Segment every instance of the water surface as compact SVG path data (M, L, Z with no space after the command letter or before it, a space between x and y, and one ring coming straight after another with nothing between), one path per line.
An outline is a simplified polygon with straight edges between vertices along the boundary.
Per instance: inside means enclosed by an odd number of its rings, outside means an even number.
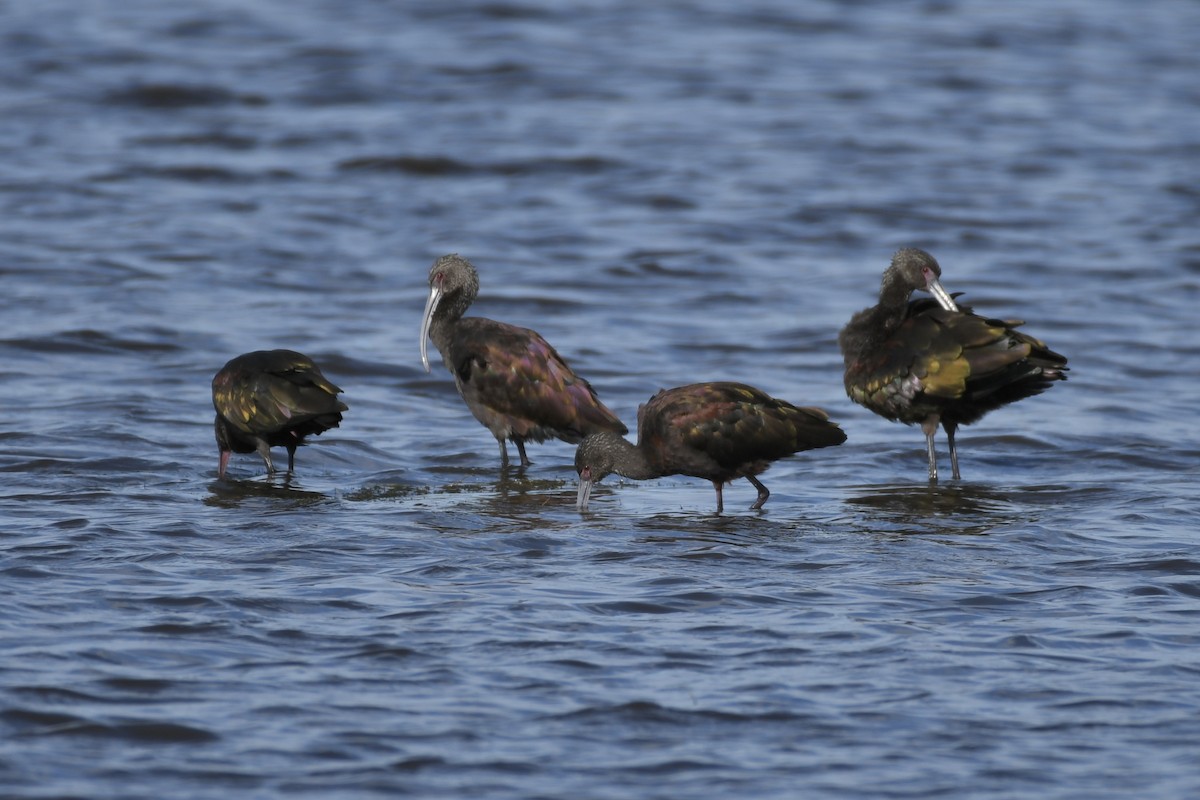
M0 362L7 400L0 426L0 783L10 797L571 797L1186 797L1200 791L1200 559L1195 548L1200 354L1194 310L1200 297L1198 7L1169 1L1035 4L777 2L348 4L316 1L92 4L18 0L0 8L0 281L7 299ZM539 329L628 423L656 389L704 379L743 380L792 401L825 407L850 435L846 445L781 461L763 476L773 495L761 513L746 481L728 487L721 517L707 482L679 477L644 483L605 480L585 515L575 511L571 446L531 445L532 468L502 473L495 443L463 407L436 355L433 375L421 371L416 340L429 263L450 251L474 260L484 283L476 313ZM891 252L920 245L940 258L946 286L986 313L1029 320L1026 328L1071 359L1070 381L961 431L963 481L927 486L921 432L878 419L844 398L836 330L873 298ZM209 379L232 355L271 346L308 352L346 392L346 422L298 452L296 476L266 479L255 457L234 457L229 480L217 481Z

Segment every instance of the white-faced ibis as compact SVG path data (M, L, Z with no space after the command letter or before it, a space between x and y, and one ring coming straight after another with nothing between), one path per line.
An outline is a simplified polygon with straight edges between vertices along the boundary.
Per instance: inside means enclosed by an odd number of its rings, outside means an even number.
M941 268L935 259L922 249L907 248L897 251L883 277L878 304L855 314L838 336L845 364L844 383L850 399L889 420L921 425L927 441L929 481L938 481L934 437L940 423L947 435L954 479L961 479L954 434L959 426L973 423L996 408L1045 391L1055 381L1066 379L1067 359L1033 337L1016 330L1022 321L986 318L958 305L940 284ZM924 298L909 301L911 293L918 289L930 292L937 301Z
M628 428L601 402L588 382L576 374L560 355L535 331L480 317L462 317L479 293L478 273L470 262L454 253L437 258L429 272L430 291L421 326L420 351L424 370L430 371L426 340L431 338L453 376L459 393L476 419L493 433L499 444L503 466L508 464L506 440L515 442L523 468L530 463L525 451L525 441L541 442L552 437L576 444L589 434L605 431L625 433Z
M283 446L288 450L288 473L294 471L294 455L305 436L318 434L338 426L348 406L336 398L341 390L327 379L311 359L295 351L279 349L246 353L231 360L212 378L212 394L216 414L214 426L219 452L219 477L223 477L232 453L259 453L269 473L274 473L270 447Z
M574 463L580 479L576 505L583 511L587 507L592 485L613 472L637 481L679 474L711 480L716 492L718 514L723 511L722 485L743 476L755 486L759 494L750 509L762 508L770 492L755 476L765 471L772 462L801 451L843 444L847 435L820 409L795 406L745 384L730 382L708 382L661 390L639 408L637 446L612 431L587 436L577 450Z

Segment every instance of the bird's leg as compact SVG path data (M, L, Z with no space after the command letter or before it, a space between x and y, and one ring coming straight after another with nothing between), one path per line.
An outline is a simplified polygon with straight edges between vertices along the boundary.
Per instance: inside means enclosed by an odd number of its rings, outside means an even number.
M959 468L955 436L957 423L944 422L943 427L947 436L952 469L952 476L954 480L961 480Z
M523 438L518 437L514 437L513 440L518 450L520 457L521 467L528 467L531 463L526 454Z
M498 439L500 449L501 461L501 468L507 468L509 463L506 444L505 440L501 438L502 439Z
M714 480L712 481L717 497L717 514L722 514L723 510L722 482Z
M294 472L294 458L297 447L294 445L287 446L288 456L288 473L290 474Z
M751 510L760 509L769 497L770 493L765 485L753 476L747 475L746 478L755 486L758 491L758 495L757 499L750 507Z
M270 448L266 441L259 439L256 445L256 450L264 462L269 475L273 475L275 471L270 453Z
M921 427L926 436L928 459L929 482L933 484L937 483L938 479L935 447L934 438L940 419L939 415L932 415L923 422Z

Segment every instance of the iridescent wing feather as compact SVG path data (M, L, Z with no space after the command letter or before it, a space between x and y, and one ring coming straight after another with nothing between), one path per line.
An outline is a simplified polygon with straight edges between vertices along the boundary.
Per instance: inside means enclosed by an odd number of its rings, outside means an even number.
M555 435L569 442L577 442L590 433L602 431L628 432L626 428L600 401L589 383L574 372L562 357L535 331L482 318L466 318L461 321L452 346L451 357L455 374L461 384L470 388L471 394L491 412L505 417L517 436L535 435L538 428L553 429Z

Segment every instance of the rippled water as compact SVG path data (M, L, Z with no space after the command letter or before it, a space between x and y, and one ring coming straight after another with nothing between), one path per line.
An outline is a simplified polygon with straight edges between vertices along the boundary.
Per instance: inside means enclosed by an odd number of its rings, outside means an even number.
M993 4L934 2L404 3L18 0L0 5L0 283L3 287L0 578L0 785L8 797L398 796L441 797L1186 797L1200 792L1200 557L1196 541L1200 155L1200 6L1168 0ZM532 445L529 471L500 473L496 444L463 407L445 370L421 371L416 338L429 262L458 251L480 266L484 290L474 312L539 329L627 420L658 387L731 378L830 412L849 434L847 445L782 461L763 477L773 496L760 513L744 480L726 490L726 515L714 516L712 487L693 478L601 483L585 516L575 511L571 446ZM945 285L987 313L1019 318L1071 361L1071 380L961 432L963 482L926 486L921 432L882 421L844 398L835 332L873 297L892 250L924 246L942 261ZM208 380L231 355L270 346L307 351L347 393L346 422L299 451L295 478L264 479L256 457L234 457L231 480L217 481Z

